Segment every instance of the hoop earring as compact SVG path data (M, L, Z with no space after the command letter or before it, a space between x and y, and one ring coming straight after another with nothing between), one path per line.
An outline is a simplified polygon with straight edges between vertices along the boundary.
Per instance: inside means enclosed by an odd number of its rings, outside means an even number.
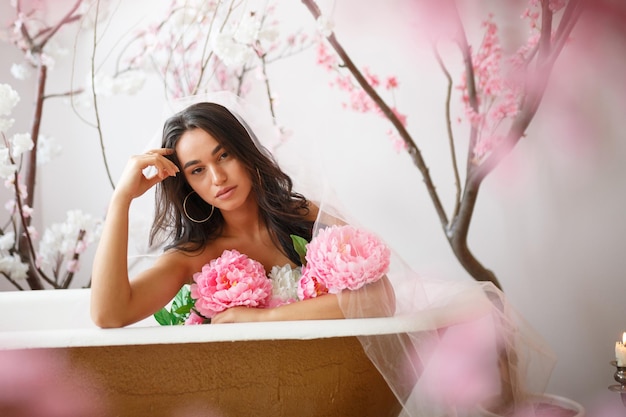
M183 210L186 217L191 221L195 223L203 223L209 220L212 216L214 212L214 208L215 208L212 204L211 206L211 211L208 217L202 220L198 220L193 218L188 214L186 206L187 201L190 196L194 193L197 193L194 191L190 191L192 192L188 193L183 202Z

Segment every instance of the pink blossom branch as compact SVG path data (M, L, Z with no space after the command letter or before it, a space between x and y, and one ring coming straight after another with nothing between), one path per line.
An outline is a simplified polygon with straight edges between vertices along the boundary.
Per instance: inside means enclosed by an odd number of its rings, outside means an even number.
M464 194L458 216L454 220L450 231L452 238L451 242L458 259L462 260L463 266L473 275L473 271L480 272L481 267L474 262L473 256L467 258L470 254L467 245L467 237L480 186L483 180L502 160L514 147L523 136L534 116L542 99L553 64L560 53L564 44L561 40L568 38L581 12L582 0L571 0L568 5L561 22L561 37L556 45L552 47L550 41L552 35L551 30L552 14L550 10L542 16L543 22L536 68L532 75L533 81L531 85L527 86L526 97L505 138L481 164L468 164L468 174L466 181ZM543 10L546 11L548 0L542 2ZM482 272L486 274L492 273L486 270ZM467 259L467 264L463 263L463 259Z
M44 289L40 279L55 287L55 285L40 268L36 267L36 261L37 257L34 246L31 234L28 228L30 221L30 217L27 217L24 212L24 206L19 188L19 176L17 171L14 175L14 188L16 209L20 220L20 224L18 228L21 232L18 232L19 237L18 252L22 261L28 264L29 268L29 272L27 275L27 281L31 289ZM11 163L14 163L11 157Z
M38 70L37 85L35 97L35 104L31 129L31 138L33 142L33 148L29 152L26 167L26 187L29 192L25 199L24 203L33 209L36 183L37 167L37 152L44 102L46 98L45 92L47 77L47 66L39 58L38 63ZM27 281L31 289L43 289L42 279L53 286L54 284L36 265L36 256L30 234L28 230L31 221L30 217L24 216L18 189L16 188L16 200L21 219L16 236L19 236L17 249L21 260L29 264L29 270ZM34 55L41 54L44 46L61 27L75 20L73 16L82 1L77 0L69 11L47 34L45 38L36 45L27 30L26 25L22 25L22 34L27 40ZM17 12L21 13L21 2L17 2ZM17 186L18 180L16 175L15 181Z
M457 29L456 42L461 52L465 67L466 82L469 105L473 112L477 114L479 112L478 95L475 78L474 67L471 51L462 21L457 8L455 0L448 0L450 15L454 19ZM469 143L467 159L466 163L468 172L474 158L474 151L478 138L478 130L474 123L470 128Z
M46 36L39 44L41 48L60 30L60 28L69 23L71 23L81 18L78 16L73 16L83 0L77 0L72 7L64 17L58 22L56 26L46 29ZM37 34L37 37L43 33L41 32Z
M393 125L407 146L407 151L411 157L414 163L420 171L431 199L434 205L441 224L444 229L448 227L448 219L427 167L419 149L410 135L396 115L386 103L371 86L363 75L350 58L336 38L334 33L327 37L328 41L342 61L344 66L349 70L361 87L376 104L387 118ZM307 7L316 20L321 16L321 12L314 0L302 0L303 4Z
M25 204L32 208L34 200L37 168L37 147L43 108L45 87L47 78L47 69L46 65L40 62L39 64L33 123L31 129L31 136L34 145L28 155L28 159L26 169L26 186L29 192L25 200ZM29 272L27 277L27 281L31 289L43 289L40 277L36 272L33 264L36 257L33 251L32 244L28 230L31 219L24 216L20 205L21 223L15 236L19 236L18 241L18 252L22 261L28 263L29 267ZM16 191L16 202L21 205L21 200L18 188L18 178L16 173L15 181Z
M584 8L586 0L570 0L563 14L553 46L548 39L553 35L542 28L539 46L538 60L533 77L533 83L531 87L527 87L527 96L522 105L519 112L513 121L505 138L480 165L474 165L471 173L468 177L468 184L473 188L477 188L483 180L515 146L523 136L538 108L544 93L553 65L561 52Z
M210 37L215 21L217 18L217 13L214 13L211 22L207 31L207 35L205 39L205 43L203 49L201 60L202 63L200 73L196 85L193 90L192 94L197 94L198 91L201 85L207 68L211 59L214 54L213 50L205 57L206 52L208 49ZM221 27L220 28L220 33L222 29L223 30L228 20L234 9L234 1L232 1L229 6L227 14Z
M428 169L417 146L408 132L392 110L371 86L338 42L334 34L328 37L328 41L342 60L345 67L350 71L361 87L377 105L394 126L407 146L407 151L422 175L425 185L440 221L441 225L455 255L466 271L476 280L492 282L496 287L502 288L494 273L483 266L470 251L467 244L467 233L478 193L478 189L466 189L463 195L458 215L449 222L447 215L440 200ZM313 0L302 0L316 20L320 17L321 12ZM464 58L467 65L471 66L471 57L469 46L465 48ZM467 45L463 32L461 31L459 37L461 43ZM473 79L473 69L467 69L471 76L467 79ZM473 128L471 137L475 138L476 133ZM474 99L477 94L473 93Z
M75 272L73 271L67 271L66 275L64 279L60 288L67 289L71 283ZM77 247L81 243L85 236L86 232L84 229L80 229L78 235L75 247ZM75 250L72 257L72 262L79 262L80 254Z

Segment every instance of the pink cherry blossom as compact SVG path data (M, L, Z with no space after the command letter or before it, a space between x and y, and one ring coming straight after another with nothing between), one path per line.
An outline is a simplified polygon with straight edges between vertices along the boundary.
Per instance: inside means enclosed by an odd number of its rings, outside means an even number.
M191 285L191 297L196 300L195 307L201 315L210 318L219 312L234 306L265 307L272 292L271 282L267 277L263 266L258 262L249 258L235 250L226 250L220 257L203 266L202 271L194 274L193 278L195 283Z
M307 268L303 274L318 278L333 293L346 289L355 290L369 283L377 281L387 272L390 261L390 251L378 237L367 231L347 225L345 226L332 226L321 230L307 246Z

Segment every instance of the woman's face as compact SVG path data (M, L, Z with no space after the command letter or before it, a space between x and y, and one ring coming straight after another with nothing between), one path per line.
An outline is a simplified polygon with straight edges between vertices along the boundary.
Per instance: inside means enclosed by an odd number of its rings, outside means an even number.
M232 155L212 136L202 129L197 128L184 132L174 147L184 175L188 182L203 200L223 211L235 210L243 205L251 195L252 183L249 175L244 165Z

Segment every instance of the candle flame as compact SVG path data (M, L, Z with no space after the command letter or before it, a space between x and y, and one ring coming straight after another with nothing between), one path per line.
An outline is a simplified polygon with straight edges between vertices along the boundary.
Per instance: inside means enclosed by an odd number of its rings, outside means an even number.
M622 340L622 344L626 345L626 332L624 332L623 335Z

